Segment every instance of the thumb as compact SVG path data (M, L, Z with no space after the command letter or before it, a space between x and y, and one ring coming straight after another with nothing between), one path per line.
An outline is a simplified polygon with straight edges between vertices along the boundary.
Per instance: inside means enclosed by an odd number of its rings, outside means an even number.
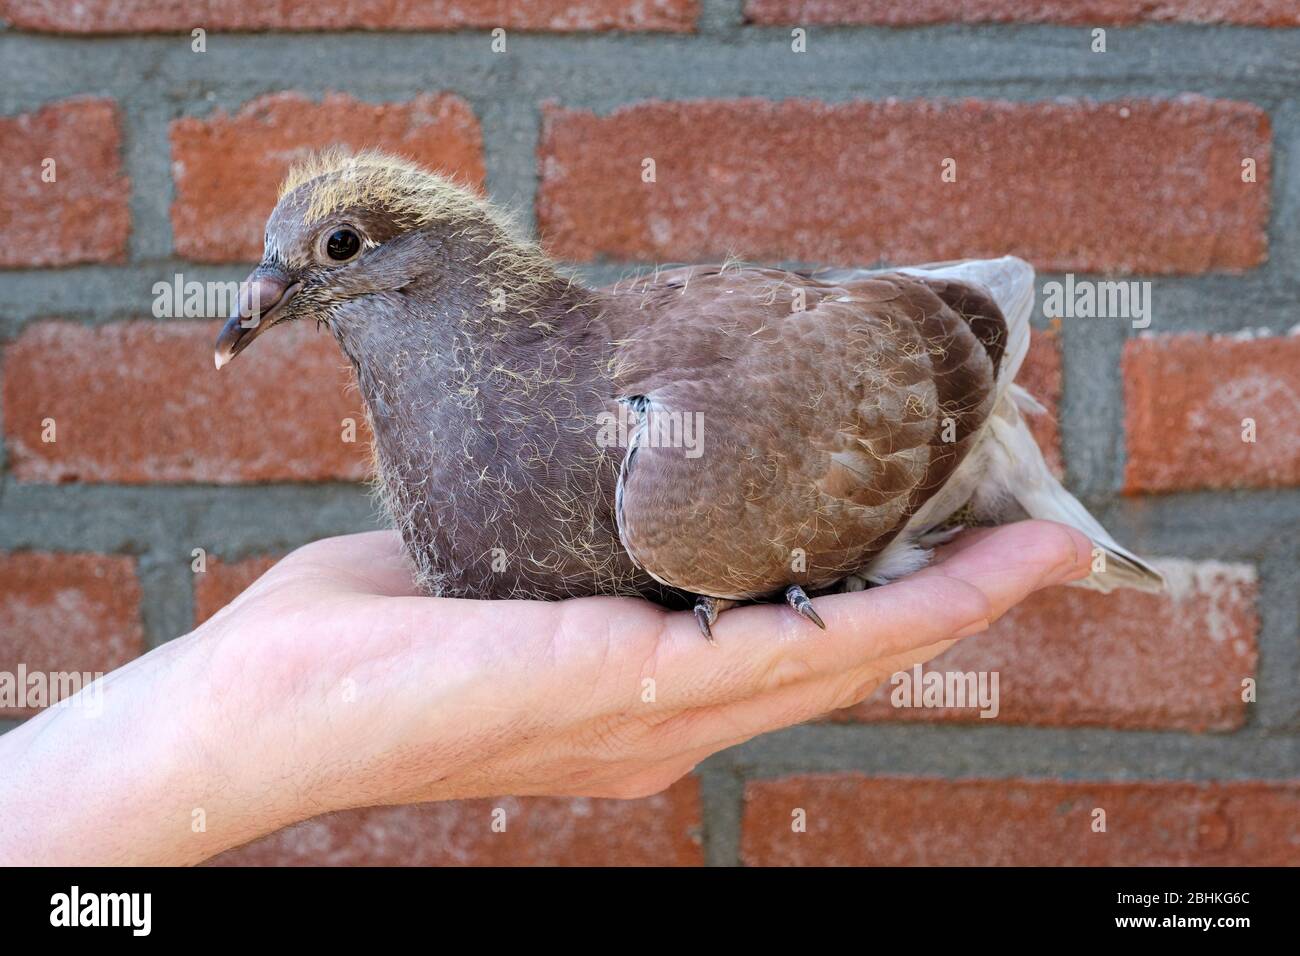
M1038 589L1088 576L1092 542L1078 530L1054 522L1031 520L976 533L973 543L959 538L955 548L941 550L935 563L916 574L912 578L940 576L961 580L979 589L989 600L993 621Z

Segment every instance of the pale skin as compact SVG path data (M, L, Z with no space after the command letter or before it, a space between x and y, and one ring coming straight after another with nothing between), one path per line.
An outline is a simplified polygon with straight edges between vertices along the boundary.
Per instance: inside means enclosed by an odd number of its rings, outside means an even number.
M861 701L893 673L934 657L959 639L979 632L1032 592L1087 575L1091 543L1076 531L1047 522L1024 522L1003 528L966 533L940 551L931 567L885 587L815 599L825 633L780 604L734 608L715 625L716 647L704 642L690 613L671 613L636 598L587 598L556 602L450 600L418 596L395 534L380 532L327 539L296 550L203 626L104 677L103 713L92 719L74 706L48 710L0 738L0 864L192 864L312 815L355 807L503 795L585 795L631 799L661 791L716 751Z

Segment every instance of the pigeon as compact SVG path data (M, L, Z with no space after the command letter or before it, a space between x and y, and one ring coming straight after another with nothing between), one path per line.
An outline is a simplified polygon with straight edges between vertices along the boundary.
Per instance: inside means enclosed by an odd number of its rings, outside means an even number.
M792 271L733 262L658 269L594 290L567 275L501 211L473 189L393 155L332 149L292 166L267 223L263 255L215 343L218 370L277 324L311 319L330 331L353 368L373 436L375 486L428 594L483 599L557 599L598 594L639 595L672 608L690 608L709 641L720 613L739 603L782 600L811 623L824 627L811 599L821 594L885 584L925 566L937 545L964 527L1032 517L1071 524L1095 543L1093 573L1080 584L1098 590L1163 588L1160 572L1116 542L1051 473L1023 417L1043 410L1014 380L1028 349L1035 272L1018 257L950 262L907 268Z

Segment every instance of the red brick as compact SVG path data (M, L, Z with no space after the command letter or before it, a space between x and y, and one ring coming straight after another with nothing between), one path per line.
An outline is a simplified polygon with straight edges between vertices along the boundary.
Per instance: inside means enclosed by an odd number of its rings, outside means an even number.
M575 798L503 798L364 809L324 816L284 830L213 859L216 865L478 865L697 866L702 864L700 804L696 779L688 777L661 794L634 801ZM506 832L492 832L492 813L497 807L506 811Z
M331 336L304 322L268 331L236 361L219 372L212 367L212 350L220 322L176 320L115 323L96 327L45 321L29 327L5 350L3 390L9 466L18 480L38 482L194 482L229 483L279 481L359 480L368 474L369 437L350 371ZM42 442L42 420L55 419L57 442ZM357 422L355 444L341 439L345 417Z
M863 101L834 105L805 100L653 101L622 108L606 116L547 105L539 153L541 177L538 222L552 252L572 260L699 260L733 253L752 259L858 264L881 260L900 262L1017 254L1048 270L1190 273L1251 269L1266 260L1271 133L1268 116L1254 105L1189 95L1165 100L1013 102L993 101ZM1241 182L1241 161L1256 159L1258 182ZM957 182L941 182L943 159L957 160ZM642 183L642 160L655 158L657 183Z
M230 603L275 564L279 558L271 557L259 557L228 563L210 554L206 561L206 570L194 575L194 602L195 626L199 625Z
M130 228L129 197L131 184L122 171L120 118L116 104L108 98L77 98L53 104L31 113L0 118L0 151L9 172L0 188L0 233L22 239L0 243L0 268L58 266L88 262L119 262L125 258ZM43 182L43 161L53 158L55 182Z
M1194 730L1238 730L1245 722L1242 680L1256 676L1258 619L1255 574L1248 568L1211 562L1162 561L1170 592L1161 596L1126 590L1104 595L1069 586L1041 591L1014 608L985 633L959 643L924 667L925 672L998 672L1000 713L994 718L980 718L978 708L895 708L890 696L901 687L888 682L860 706L833 715L835 720L890 720Z
M741 856L747 865L975 866L1168 865L1227 866L1295 865L1300 859L1300 785L1296 782L1087 782L873 778L844 774L752 782L746 786ZM806 811L807 832L792 832L793 809ZM1093 832L1093 810L1104 809L1106 832Z
M1126 492L1133 493L1241 487L1282 487L1300 485L1300 336L1247 339L1197 334L1181 334L1134 339L1127 343L1123 363L1127 417ZM1243 441L1243 419L1255 421L1255 442Z
M27 674L69 672L81 674L107 673L144 652L145 646L140 612L141 592L133 559L123 556L24 552L0 553L0 670L16 679L21 664ZM36 708L17 708L0 705L0 719L35 714ZM59 682L50 683L57 696Z
M965 0L959 3L948 0L745 0L745 14L747 21L764 24L862 24L904 26L952 22L977 23L997 22L1119 25L1149 22L1220 23L1267 26L1300 25L1300 8L1291 0L1093 0Z
M300 94L287 92L263 96L248 103L232 116L220 110L205 118L186 117L172 122L170 132L176 195L171 211L176 252L184 257L205 262L252 262L261 257L265 223L276 202L279 186L290 164L311 152L334 144L356 149L379 147L406 156L481 188L485 178L479 122L462 98L448 94L424 94L402 103L369 104L341 94L330 94L318 103ZM231 162L231 144L238 144L239 162Z
M692 31L698 12L698 0L531 0L526 4L511 0L432 0L416 3L394 3L390 0L291 0L270 4L251 4L243 0L193 0L163 3L152 0L84 0L72 6L52 0L0 0L0 16L17 28L58 33L138 33L187 31L198 26L220 31L386 30L447 30L502 27L508 29L567 32L600 30L653 31Z
M1055 330L1036 330L1032 333L1029 352L1015 380L1045 407L1045 414L1026 414L1025 418L1050 468L1059 478L1065 474L1059 432L1059 406L1062 395L1062 370L1059 340Z

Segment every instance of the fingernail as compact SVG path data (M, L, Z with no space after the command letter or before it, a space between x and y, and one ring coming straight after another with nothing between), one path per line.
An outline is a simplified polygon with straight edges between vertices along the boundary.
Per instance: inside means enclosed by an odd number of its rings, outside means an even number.
M953 636L956 639L964 638L983 631L987 629L990 623L988 619L980 619L956 632Z

